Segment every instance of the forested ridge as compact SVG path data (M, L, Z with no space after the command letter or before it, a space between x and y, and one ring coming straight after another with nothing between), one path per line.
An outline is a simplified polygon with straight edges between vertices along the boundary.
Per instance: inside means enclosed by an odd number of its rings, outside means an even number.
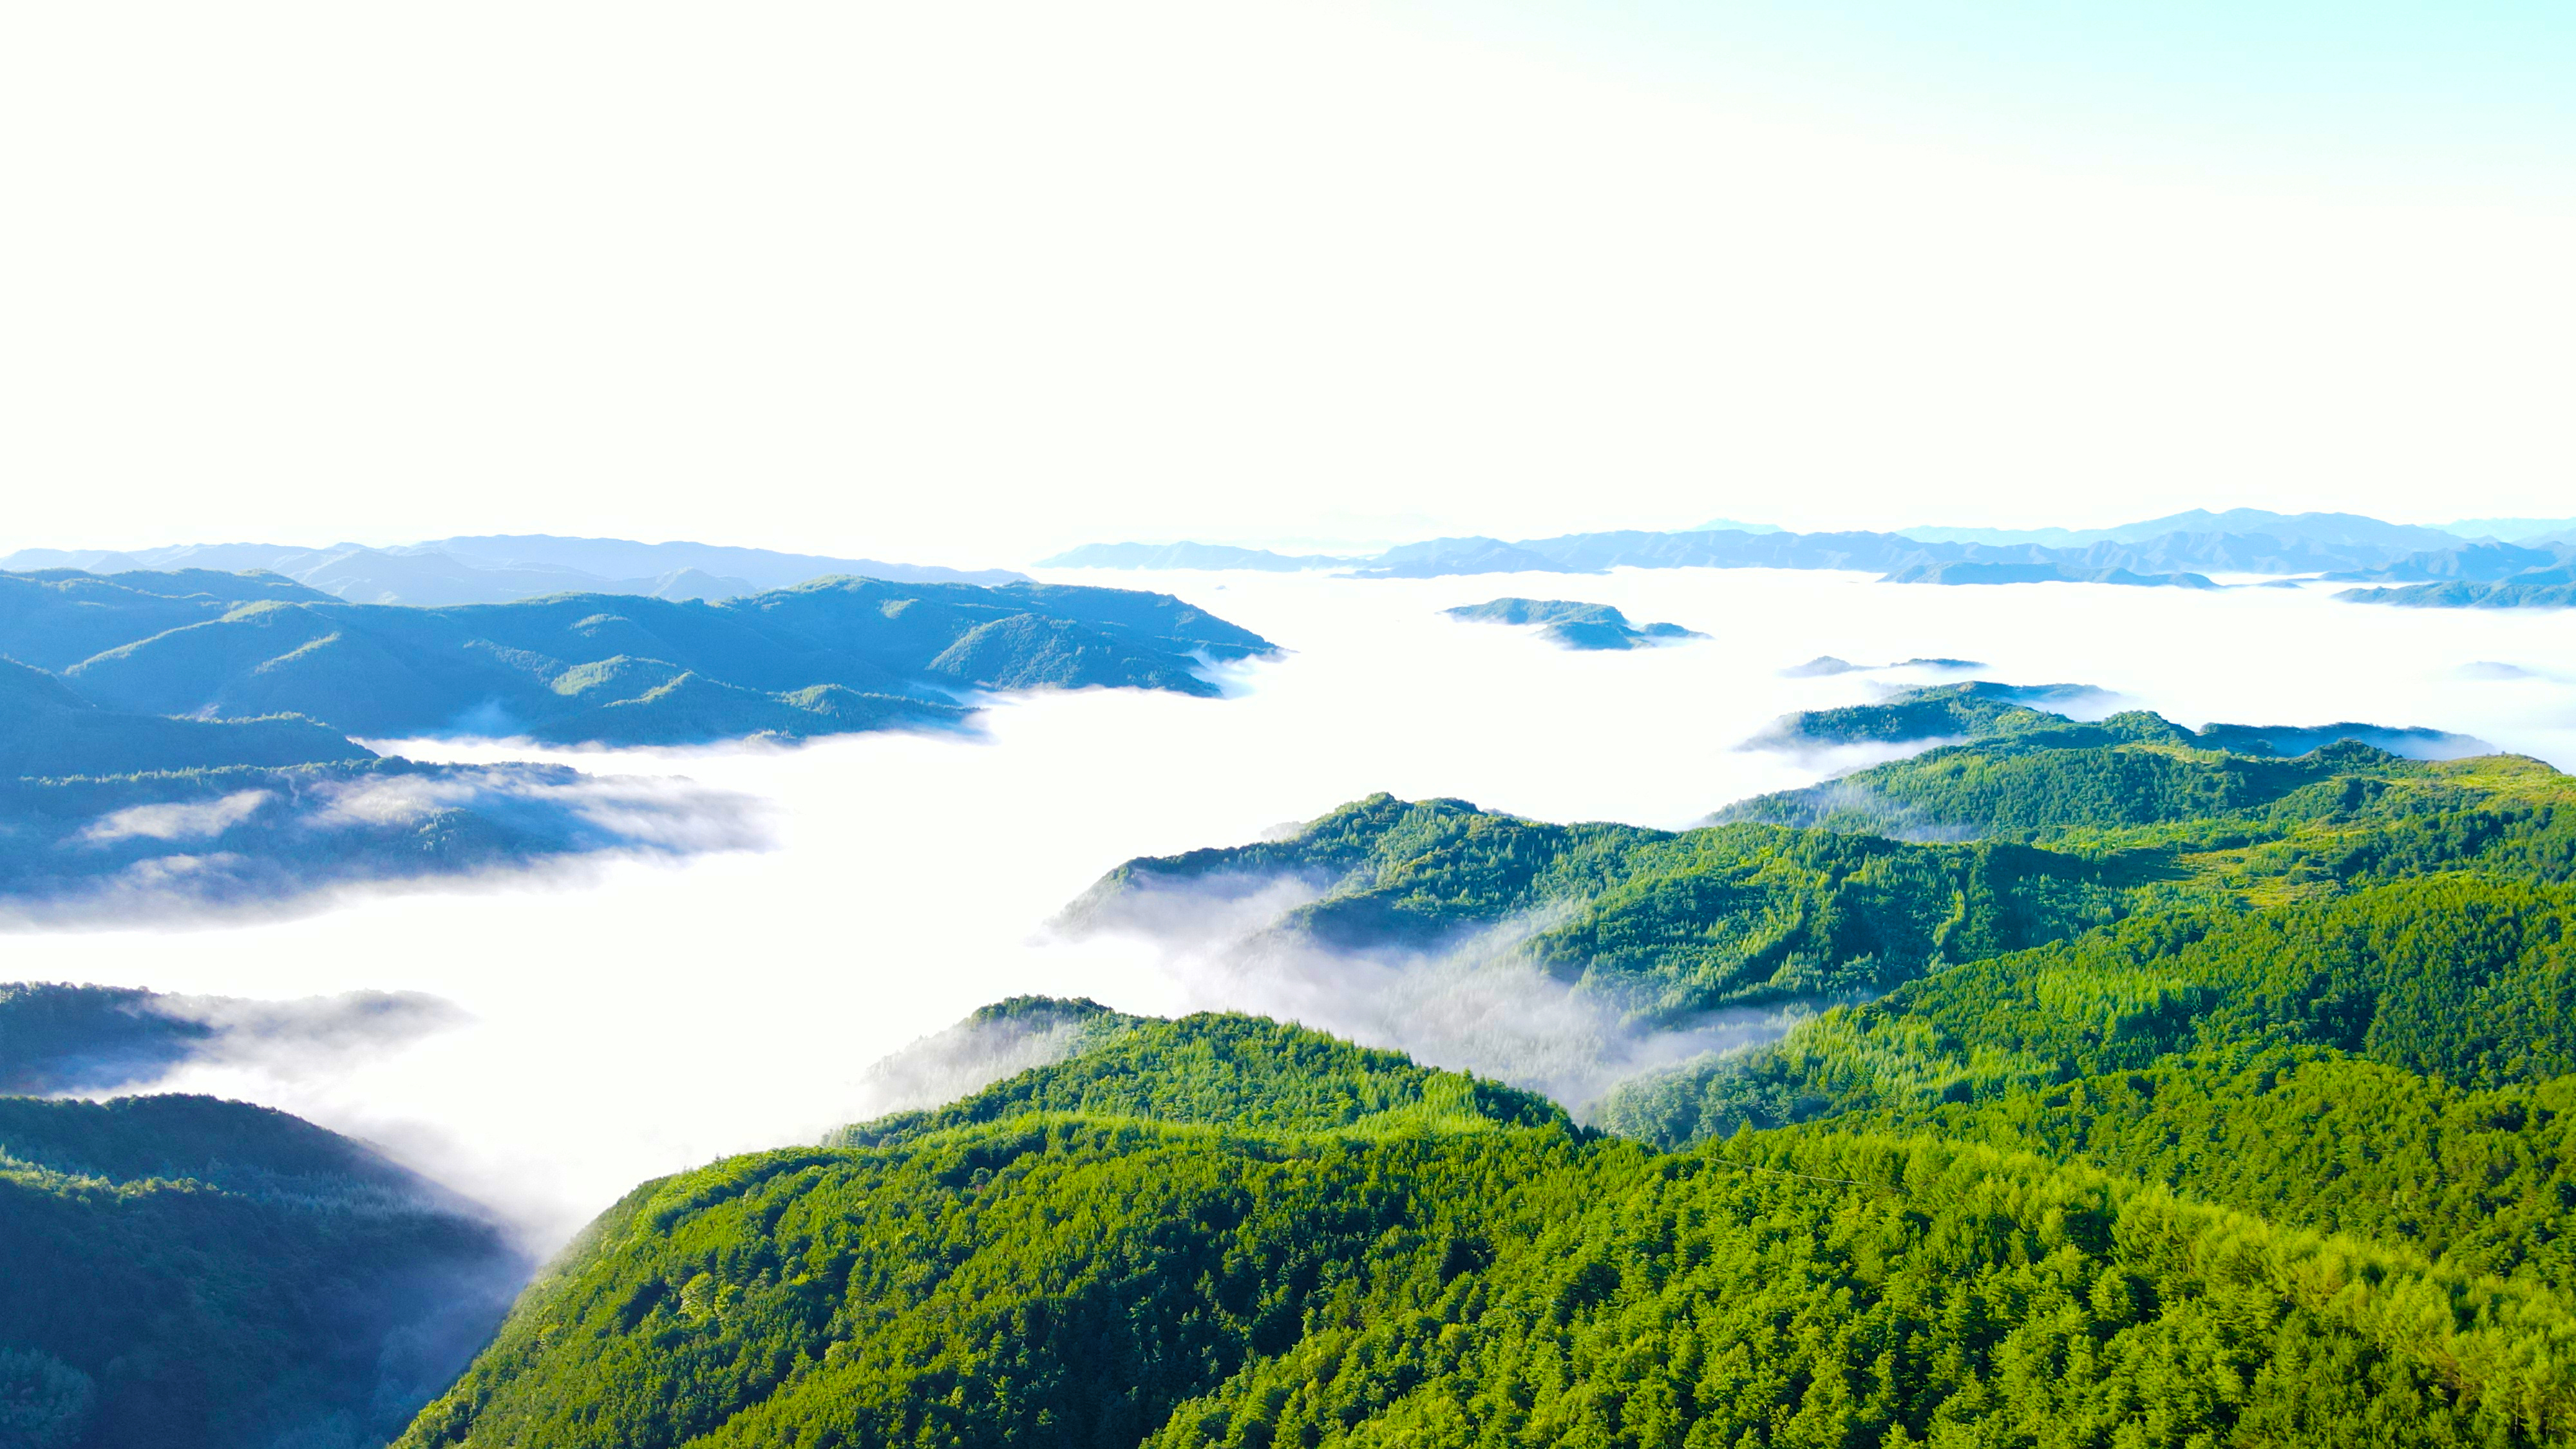
M1230 905L1285 877L1312 894L1265 929L1381 960L1534 912L1520 959L1672 1023L1707 1005L1770 999L1794 1014L1786 1037L1633 1079L1579 1125L1539 1097L1278 1023L1221 1015L1157 1023L1078 1004L1007 1003L995 1020L1080 1021L1055 1058L937 1107L852 1126L823 1146L736 1159L638 1188L528 1293L483 1358L411 1427L405 1445L1299 1444L1898 1445L2557 1444L2576 1436L2576 819L2571 781L2527 759L2414 761L2350 739L2291 754L2267 733L2185 732L2145 717L2087 726L2051 715L1847 780L1937 821L1935 839L1745 819L1680 833L1519 820L1453 801L1361 800L1280 841L1126 864L1067 912L1072 924L1135 926L1198 894Z
M1270 924L1269 932L1356 953L1422 950L1513 919L1534 923L1521 957L1640 1016L1669 1021L1718 1007L1857 999L1894 989L1923 973L2074 937L2135 916L2198 908L2232 911L2285 902L2352 883L2477 865L2529 880L2564 880L2576 871L2575 787L2544 763L2510 756L2415 761L2347 737L2286 757L2268 739L2314 732L2217 725L2202 735L2141 712L2088 724L1966 688L1922 692L1935 704L1990 703L2003 723L1987 734L1811 788L1728 807L1707 827L1674 833L1615 824L1551 824L1490 812L1459 800L1404 801L1382 794L1339 808L1285 839L1130 861L1109 873L1065 914L1074 930L1111 929L1204 901L1238 900L1269 881L1303 880L1317 893Z
M2297 1231L2136 1180L1978 1141L1886 1132L1762 1133L1675 1153L1474 1106L1478 1083L1414 1069L1414 1095L1446 1110L1336 1123L1275 1105L1246 1077L1236 1125L1046 1106L1087 1092L1041 1067L1006 1093L1012 1109L863 1146L761 1153L639 1187L531 1289L475 1368L413 1424L404 1445L1574 1443L1630 1444L2545 1444L2576 1430L2576 1320L2560 1297L2409 1249ZM1240 1018L1197 1018L1132 1030L1124 1070L1209 1085L1202 1035L1303 1036L1300 1095L1366 1096L1381 1055Z

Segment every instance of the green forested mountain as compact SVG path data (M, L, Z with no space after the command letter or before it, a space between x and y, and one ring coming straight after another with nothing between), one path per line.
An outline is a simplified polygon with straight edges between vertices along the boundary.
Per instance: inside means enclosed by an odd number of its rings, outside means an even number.
M1556 825L1482 812L1464 801L1401 802L1385 794L1341 808L1288 839L1125 863L1067 912L1077 929L1118 926L1135 905L1231 898L1281 877L1304 879L1319 892L1269 929L1337 952L1421 951L1511 919L1533 924L1519 956L1628 1010L1671 1022L1706 1009L1876 994L1931 970L2069 937L2146 910L2267 901L2343 875L2407 873L2485 857L2522 863L2557 848L2576 823L2551 813L2567 782L2544 765L2505 756L2458 762L2414 762L2343 742L2292 758L2196 748L2192 733L2142 713L2087 726L2006 702L2007 718L2038 721L1975 744L1926 753L1808 791L1747 801L1719 825L1678 833L1607 824Z
M1801 712L1782 718L1752 742L1758 745L1788 746L1910 742L1920 740L1991 737L2072 726L2074 721L2038 707L2046 703L2069 704L2109 696L2093 687L2073 684L2019 686L1986 681L1970 681L1910 690L1877 703ZM1820 660L1801 667L1801 671L1838 672L1816 668L1839 660Z
M827 1140L831 1146L886 1146L963 1126L1034 1114L1121 1117L1284 1130L1384 1130L1464 1114L1481 1120L1528 1127L1569 1122L1563 1109L1541 1097L1458 1074L1426 1071L1398 1053L1360 1048L1301 1028L1254 1017L1209 1014L1171 1023L1098 1011L1089 1030L1059 1063L1020 1073L937 1110L902 1112L844 1129ZM1045 998L1023 999L979 1012L1056 1005Z
M2119 1175L1986 1144L1888 1132L1772 1133L1672 1154L1584 1132L1509 1091L1267 1023L1220 1017L1136 1025L1104 1046L1004 1083L969 1112L844 1134L850 1145L739 1158L637 1188L525 1294L494 1343L401 1440L402 1445L1330 1444L2545 1444L2576 1431L2576 1316L2550 1291L2445 1263L2405 1246L2318 1236ZM1218 1066L1249 1052L1272 1056L1279 1071Z
M38 1449L358 1449L383 1442L452 1377L495 1322L526 1266L505 1238L478 1214L360 1145L278 1112L201 1097L158 1096L97 1103L0 1096L0 1444Z
M2167 743L2253 755L2298 755L2341 740L2354 740L2411 757L2447 759L2492 751L2474 738L2430 729L2345 722L2319 726L2256 726L2216 723L2196 732L2146 712L2119 713L2085 724L2043 707L2109 702L2109 692L2082 685L2017 686L1982 680L1912 689L1876 703L1801 712L1784 717L1751 743L1759 746L1791 747L1963 739L1994 742L1995 748L2056 749L2080 744ZM1796 674L1843 672L1851 667L1827 657L1789 672ZM1927 660L1909 663L1957 666L1957 661Z
M2082 930L2119 914L2136 882L2131 864L2005 844L1912 844L1884 838L1741 824L1677 833L1606 824L1560 826L1489 813L1454 799L1407 803L1382 794L1335 811L1291 839L1124 864L1067 913L1075 928L1115 927L1137 902L1236 892L1242 883L1301 875L1323 888L1318 899L1287 912L1270 930L1340 952L1433 950L1469 931L1518 918L1542 923L1520 951L1550 971L1631 1011L1667 1020L1719 1006L1764 1004L1884 989L1940 960L1964 960Z
M1744 801L1718 812L1717 819L1936 836L2056 840L2074 830L2197 823L2212 841L2233 837L2219 822L2274 834L2311 815L2361 808L2376 816L2412 804L2508 797L2550 773L2499 757L2463 762L2416 762L2349 739L2292 758L2201 748L2152 715L2123 715L2096 724L1938 749L1813 787Z

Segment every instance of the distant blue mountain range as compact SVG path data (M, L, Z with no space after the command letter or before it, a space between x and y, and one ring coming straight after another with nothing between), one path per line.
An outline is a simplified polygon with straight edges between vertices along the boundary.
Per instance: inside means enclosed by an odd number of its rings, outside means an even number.
M1583 533L1513 541L1481 536L1428 539L1365 556L1295 555L1201 543L1087 545L1044 559L1041 568L1340 570L1358 578L1421 578L1500 573L1599 573L1617 567L1753 567L1866 571L1890 582L1963 586L2067 581L2209 590L2214 573L2320 578L2395 586L2346 592L2356 601L2441 606L2547 606L2575 604L2576 520L2488 519L2431 528L2342 513L2283 514L2240 508L2223 512L2197 510L2108 529L2007 530L1927 527L1891 532L1800 533L1722 520L1697 530ZM2500 541L2494 530L2528 532L2519 542Z
M672 600L722 600L789 586L820 577L855 575L895 582L996 584L1026 581L1026 576L1009 570L967 570L684 542L655 543L546 535L458 536L402 547L378 548L346 543L321 548L257 543L193 544L128 551L25 549L0 559L0 572L69 569L104 575L144 571L209 570L230 573L264 569L348 602L434 606L507 602L564 593L637 595Z

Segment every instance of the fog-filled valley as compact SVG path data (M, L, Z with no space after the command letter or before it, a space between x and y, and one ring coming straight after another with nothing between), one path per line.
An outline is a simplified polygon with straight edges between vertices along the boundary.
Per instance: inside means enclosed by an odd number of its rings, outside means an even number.
M0 1449L2549 1449L2576 1443L2576 354L2576 8L2466 7L1300 3L141 5L0 10L0 481Z
M1449 796L1533 820L1684 828L1746 797L1803 786L1922 747L1910 744L1743 748L1779 717L1959 679L2092 686L2068 714L2149 708L2183 725L2357 722L2447 730L2562 766L2576 765L2576 676L2563 612L2399 611L2339 604L2322 585L2184 591L2075 584L1920 590L1829 572L1674 569L1597 575L1368 580L1270 573L1044 574L1045 581L1163 590L1282 646L1282 656L1212 666L1223 697L1105 688L992 696L974 728L671 750L564 750L473 738L368 742L428 762L548 761L757 803L758 840L688 859L611 857L565 873L346 891L270 915L145 926L19 927L4 937L14 977L268 1001L369 992L419 993L448 1004L410 1032L301 1050L285 1026L264 1046L194 1056L147 1086L260 1101L381 1145L407 1166L492 1205L541 1253L640 1180L734 1152L803 1142L894 1105L871 1065L986 1003L1023 993L1085 998L1144 1015L1227 1007L1279 1015L1555 1094L1579 1110L1620 1073L1779 1031L1782 1004L1643 1023L1494 962L1544 918L1423 945L1420 959L1248 950L1245 942L1313 886L1282 877L1076 932L1063 910L1122 860L1253 842L1382 790L1407 801ZM1706 635L1599 652L1559 647L1535 630L1456 621L1442 613L1501 595L1581 599ZM1836 672L1802 669L1823 655L1862 667Z

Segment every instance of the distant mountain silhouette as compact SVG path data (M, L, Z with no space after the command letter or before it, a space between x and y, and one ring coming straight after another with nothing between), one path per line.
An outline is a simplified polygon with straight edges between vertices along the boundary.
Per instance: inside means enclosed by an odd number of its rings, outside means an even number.
M993 584L1025 581L1026 576L1009 570L970 570L682 542L650 544L624 540L533 535L482 535L384 549L348 543L321 548L255 543L191 544L123 552L28 549L0 559L0 571L78 570L107 576L148 570L267 571L349 602L432 606L506 602L558 593L601 593L717 601L832 576L861 576L891 581Z

